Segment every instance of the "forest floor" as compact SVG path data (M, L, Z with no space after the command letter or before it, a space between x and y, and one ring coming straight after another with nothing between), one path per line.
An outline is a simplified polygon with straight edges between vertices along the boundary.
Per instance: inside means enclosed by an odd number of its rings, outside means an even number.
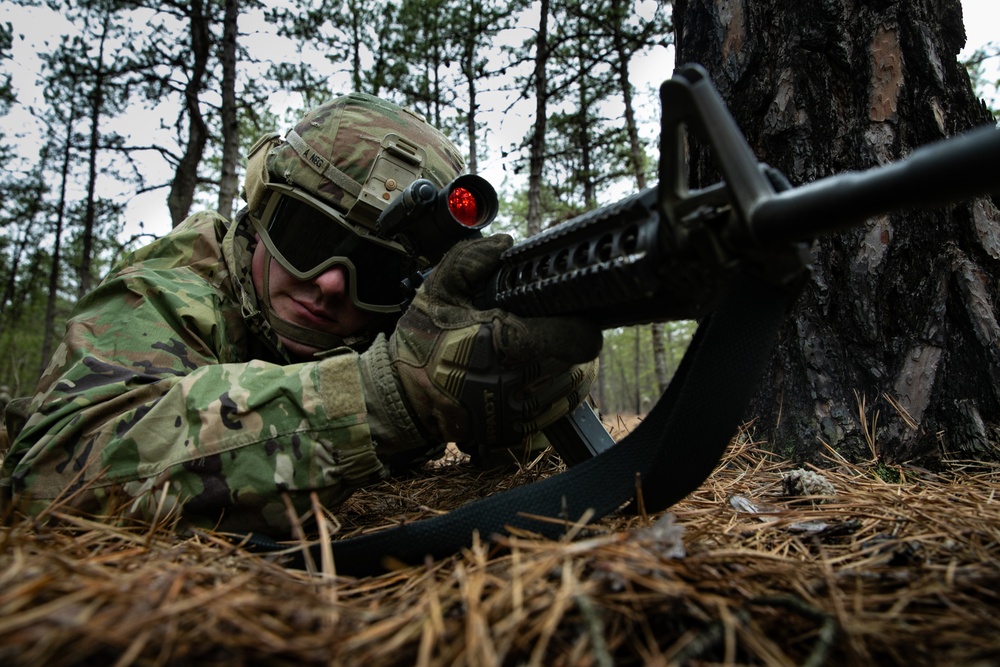
M176 535L168 526L117 526L57 512L45 523L9 515L0 527L0 663L7 665L252 665L632 665L1000 665L1000 467L954 461L946 473L899 466L887 482L884 466L848 463L832 455L821 470L824 496L790 495L789 480L803 475L742 433L710 479L693 494L660 516L607 516L561 542L520 537L477 545L451 558L363 580L336 576L328 563L311 574L281 566L275 556L251 555L217 534ZM435 515L477 498L559 472L555 456L543 455L514 474L475 474L458 459L360 492L320 523L341 536ZM630 428L635 420L621 419L620 428Z

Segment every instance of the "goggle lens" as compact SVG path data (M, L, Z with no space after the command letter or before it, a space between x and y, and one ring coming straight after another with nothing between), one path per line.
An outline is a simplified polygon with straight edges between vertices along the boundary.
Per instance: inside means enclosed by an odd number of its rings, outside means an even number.
M351 268L349 279L354 281L351 294L356 295L355 302L359 307L372 306L381 308L400 305L404 299L400 283L413 269L414 261L409 255L364 238L344 225L319 211L307 203L288 196L281 196L267 229L267 234L280 256L275 258L295 271L313 277L318 274L317 268L343 264Z
M304 202L283 196L276 209L267 231L272 241L283 256L295 269L302 273L309 273L332 256L349 256L361 240L358 236L333 221Z

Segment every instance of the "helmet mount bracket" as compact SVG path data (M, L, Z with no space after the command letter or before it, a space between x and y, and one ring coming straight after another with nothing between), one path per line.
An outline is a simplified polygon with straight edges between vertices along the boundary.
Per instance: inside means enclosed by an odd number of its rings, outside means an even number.
M367 228L374 230L376 221L381 213L408 185L421 177L423 166L426 160L426 153L423 148L394 133L389 133L381 140L381 148L366 179L359 197L347 214L348 219Z

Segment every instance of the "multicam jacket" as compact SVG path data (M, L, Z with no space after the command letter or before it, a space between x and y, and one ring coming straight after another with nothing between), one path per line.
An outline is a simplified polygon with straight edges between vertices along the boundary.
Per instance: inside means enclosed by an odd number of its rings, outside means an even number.
M285 534L291 525L281 492L285 492L300 516L309 508L312 491L326 507L337 504L358 487L385 477L386 471L375 454L366 414L357 353L345 350L316 362L292 363L262 345L247 323L249 303L236 273L249 271L249 249L223 217L206 212L191 217L171 233L127 257L94 291L80 301L31 404L31 417L3 461L0 496L35 514L57 501L92 512L121 511L146 519L177 508L186 522L228 530Z

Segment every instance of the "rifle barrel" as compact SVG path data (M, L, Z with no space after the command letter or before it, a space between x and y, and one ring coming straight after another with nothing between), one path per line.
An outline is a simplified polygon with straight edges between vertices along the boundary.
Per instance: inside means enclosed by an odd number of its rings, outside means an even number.
M826 233L853 226L868 218L900 209L940 206L980 196L987 192L1000 193L1000 131L991 126L977 129L949 140L921 147L900 161L863 172L848 172L822 179L762 201L751 212L750 227L755 238L762 243L783 240L805 241Z

